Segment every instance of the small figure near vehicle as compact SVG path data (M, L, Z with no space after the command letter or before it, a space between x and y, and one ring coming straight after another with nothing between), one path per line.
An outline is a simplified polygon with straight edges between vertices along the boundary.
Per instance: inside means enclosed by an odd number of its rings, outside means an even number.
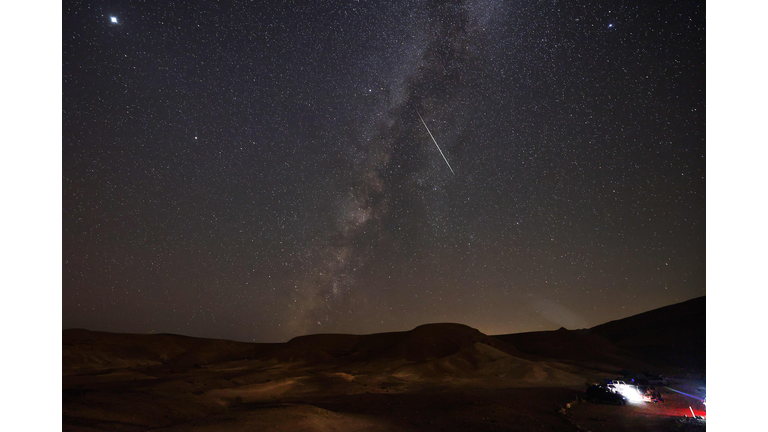
M638 390L639 390L642 396L642 400L646 402L656 403L664 401L659 391L653 386L638 386Z

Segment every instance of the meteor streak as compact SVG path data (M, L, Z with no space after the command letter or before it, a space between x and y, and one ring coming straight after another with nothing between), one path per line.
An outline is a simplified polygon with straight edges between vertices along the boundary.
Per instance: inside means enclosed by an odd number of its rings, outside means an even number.
M455 175L455 173L450 165L447 160L445 156L434 138L423 119L418 111L417 110L417 115L418 115L429 134L439 151L449 168L454 175Z

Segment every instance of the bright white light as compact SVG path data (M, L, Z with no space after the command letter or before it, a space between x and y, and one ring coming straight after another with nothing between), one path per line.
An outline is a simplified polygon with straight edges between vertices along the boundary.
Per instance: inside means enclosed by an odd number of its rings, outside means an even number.
M116 17L112 16L113 17L110 17L112 23L117 23L118 21Z
M626 385L619 388L620 393L630 401L633 402L639 402L643 400L643 398L639 391L635 388L631 386Z

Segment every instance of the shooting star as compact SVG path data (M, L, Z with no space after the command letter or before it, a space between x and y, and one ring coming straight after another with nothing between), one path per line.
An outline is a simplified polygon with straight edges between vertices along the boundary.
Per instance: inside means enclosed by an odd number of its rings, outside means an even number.
M450 165L447 160L447 159L440 148L435 139L429 130L426 124L418 111L417 110L417 115L418 115L429 134L435 144L446 163L453 174L455 175L455 173Z

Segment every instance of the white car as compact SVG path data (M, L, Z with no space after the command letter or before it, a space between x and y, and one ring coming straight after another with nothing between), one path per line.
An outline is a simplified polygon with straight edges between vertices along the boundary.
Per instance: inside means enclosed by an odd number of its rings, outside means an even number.
M605 380L604 381L604 386L610 390L615 393L620 393L620 389L627 385L624 381L620 380L617 380L607 379Z

